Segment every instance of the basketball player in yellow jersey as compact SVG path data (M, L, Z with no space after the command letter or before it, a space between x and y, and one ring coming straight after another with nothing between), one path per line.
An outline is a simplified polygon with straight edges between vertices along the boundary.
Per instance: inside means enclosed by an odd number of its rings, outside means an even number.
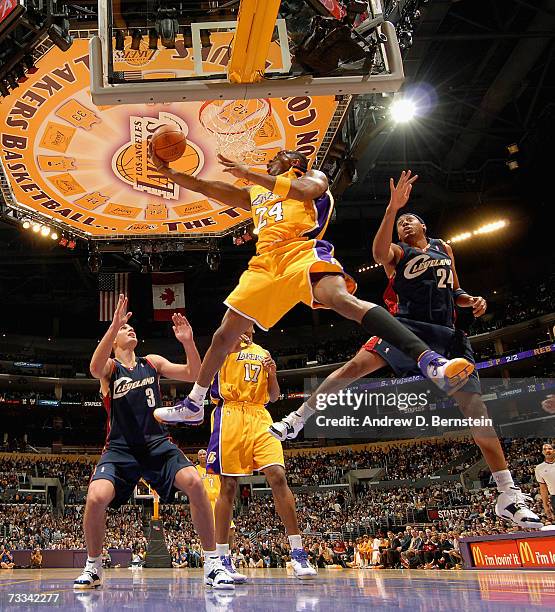
M267 403L278 400L280 392L276 374L276 364L266 350L252 342L252 327L240 337L214 379L210 391L212 400L217 404L212 416L212 432L207 452L207 471L221 476L221 490L216 503L216 529L217 551L224 566L237 582L244 582L247 578L237 572L231 560L228 542L229 528L239 477L252 475L254 470L263 472L272 491L277 512L284 524L291 548L291 563L297 579L310 579L316 575L316 571L309 563L307 554L303 547L295 509L295 502L286 480L282 444L267 431L273 419L266 408Z
M155 411L155 418L164 423L185 422L195 426L203 422L204 415L203 402L211 382L239 337L254 323L266 331L298 303L302 301L313 308L323 307L332 309L347 318L359 322L369 335L377 335L414 359L424 374L451 395L464 384L475 366L461 357L449 361L434 351L380 306L353 297L356 286L333 255L333 246L322 239L333 211L333 198L328 189L328 179L322 172L308 169L308 159L297 151L281 151L267 163L267 174L251 171L247 165L218 156L225 172L255 185L248 188L240 188L230 183L204 180L173 170L153 153L151 147L150 156L157 170L181 186L234 206L251 210L258 234L257 255L251 259L236 288L225 301L228 309L204 358L198 378L189 396L172 408L160 408ZM399 182L399 188L407 201L415 178L403 174Z

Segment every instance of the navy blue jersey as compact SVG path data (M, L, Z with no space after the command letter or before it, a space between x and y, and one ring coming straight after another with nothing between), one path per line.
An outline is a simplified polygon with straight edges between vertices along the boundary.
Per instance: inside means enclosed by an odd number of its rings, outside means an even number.
M409 319L450 327L454 327L454 303L452 261L446 250L444 242L438 239L429 239L427 248L419 249L402 242L398 244L403 250L403 255L397 265L384 295L384 299L391 314Z
M151 445L169 437L168 430L154 419L153 412L155 408L162 406L159 384L159 376L155 367L145 357L136 357L136 366L130 370L114 358L114 366L110 379L109 394L103 398L108 417L106 448L123 447L143 447Z

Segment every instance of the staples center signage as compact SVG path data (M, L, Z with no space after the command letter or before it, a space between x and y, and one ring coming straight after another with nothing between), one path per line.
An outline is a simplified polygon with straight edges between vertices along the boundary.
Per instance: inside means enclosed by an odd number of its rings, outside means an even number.
M54 46L37 62L38 71L0 102L1 162L11 188L4 193L8 202L53 218L85 236L96 238L135 236L214 234L222 235L249 216L247 211L237 209L182 188L158 173L150 163L147 153L147 140L160 124L175 124L187 134L188 146L183 157L172 165L175 169L209 180L233 181L229 174L224 174L215 156L216 140L199 124L198 117L201 102L95 107L89 95L88 40L79 39L64 53ZM333 96L306 97L272 99L272 112L254 138L258 149L249 164L262 170L269 159L281 148L297 149L314 159L337 106Z

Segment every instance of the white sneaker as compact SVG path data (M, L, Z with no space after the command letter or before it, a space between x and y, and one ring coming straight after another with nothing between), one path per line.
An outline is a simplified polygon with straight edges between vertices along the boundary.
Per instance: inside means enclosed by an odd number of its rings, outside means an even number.
M247 576L238 572L232 560L231 555L221 557L222 564L225 570L231 575L233 579L236 584L242 584L247 582Z
M280 441L290 440L295 439L304 426L305 422L296 412L292 412L280 421L272 423L272 424L268 429L269 433Z
M204 580L206 585L215 589L226 590L235 590L235 582L233 578L223 566L220 557L215 558L206 558L204 568Z
M433 382L448 395L451 395L464 386L473 372L475 368L474 364L463 358L457 358L448 360L434 351L428 350L423 354L418 363L418 365L423 374Z
M94 589L100 587L102 583L102 568L100 564L98 565L87 561L84 569L82 573L74 582L74 589Z
M543 525L542 521L535 513L531 511L527 504L533 500L529 495L525 495L518 487L512 487L507 491L499 494L495 507L495 512L497 516L508 520L520 527L534 529L542 529Z
M164 407L155 409L153 413L154 418L159 422L163 424L170 424L183 423L188 425L197 426L202 424L204 419L204 407L196 404L188 397L187 397L172 407Z
M312 579L316 577L317 573L316 569L309 563L307 552L303 549L294 549L291 553L291 566L293 569L296 577L301 580Z

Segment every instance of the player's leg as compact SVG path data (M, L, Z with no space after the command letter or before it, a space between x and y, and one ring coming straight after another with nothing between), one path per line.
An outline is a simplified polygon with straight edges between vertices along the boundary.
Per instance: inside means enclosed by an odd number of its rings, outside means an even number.
M105 536L106 522L106 510L116 495L114 484L111 480L103 479L96 479L91 482L88 488L83 522L88 558L83 572L74 582L74 589L91 589L99 587L102 582L102 566L101 555Z
M208 496L199 474L193 466L187 466L180 469L175 475L174 487L186 493L189 499L192 522L198 534L204 551L205 559L204 572L205 584L217 589L231 590L235 587L233 579L227 572L222 565L220 558L216 551L216 544L215 529L211 506Z
M291 549L291 561L296 577L300 579L310 579L315 577L317 573L308 560L308 556L303 547L302 538L299 527L297 517L294 497L288 485L285 474L285 468L281 465L271 465L262 470L272 491L276 510L284 525Z
M331 373L318 387L299 409L292 412L280 421L273 423L269 429L270 433L280 441L296 438L309 418L318 410L324 410L327 396L345 388L357 380L366 376L387 365L386 361L377 354L363 348L350 360L338 369Z
M222 560L223 565L234 580L236 584L244 584L247 580L247 576L238 572L232 560L231 555L230 535L233 516L233 510L237 489L237 485L238 481L237 477L221 475L220 480L220 492L217 500L214 514L216 527L216 549Z
M477 426L470 429L475 442L479 447L485 460L489 467L496 482L499 495L495 508L496 514L501 517L509 520L521 527L540 529L543 525L539 517L527 507L529 499L514 483L500 442L495 429L491 426ZM458 391L454 396L457 403L464 416L478 419L482 417L488 418L487 408L479 393L462 391Z
M429 348L422 340L380 306L360 300L348 292L345 279L342 275L333 274L319 277L313 286L313 296L317 302L335 311L346 318L358 322L369 334L378 336L412 358L418 365L423 374L430 379L448 394L452 394L463 386L474 369L474 365L464 358L457 358L448 360Z
M204 418L204 410L203 403L209 387L215 375L221 367L230 351L237 342L238 337L252 327L252 321L228 308L219 328L213 335L211 344L204 357L197 380L188 396L183 400L172 407L166 408L157 408L154 412L154 416L158 421L166 423L185 422L195 425L200 425Z

